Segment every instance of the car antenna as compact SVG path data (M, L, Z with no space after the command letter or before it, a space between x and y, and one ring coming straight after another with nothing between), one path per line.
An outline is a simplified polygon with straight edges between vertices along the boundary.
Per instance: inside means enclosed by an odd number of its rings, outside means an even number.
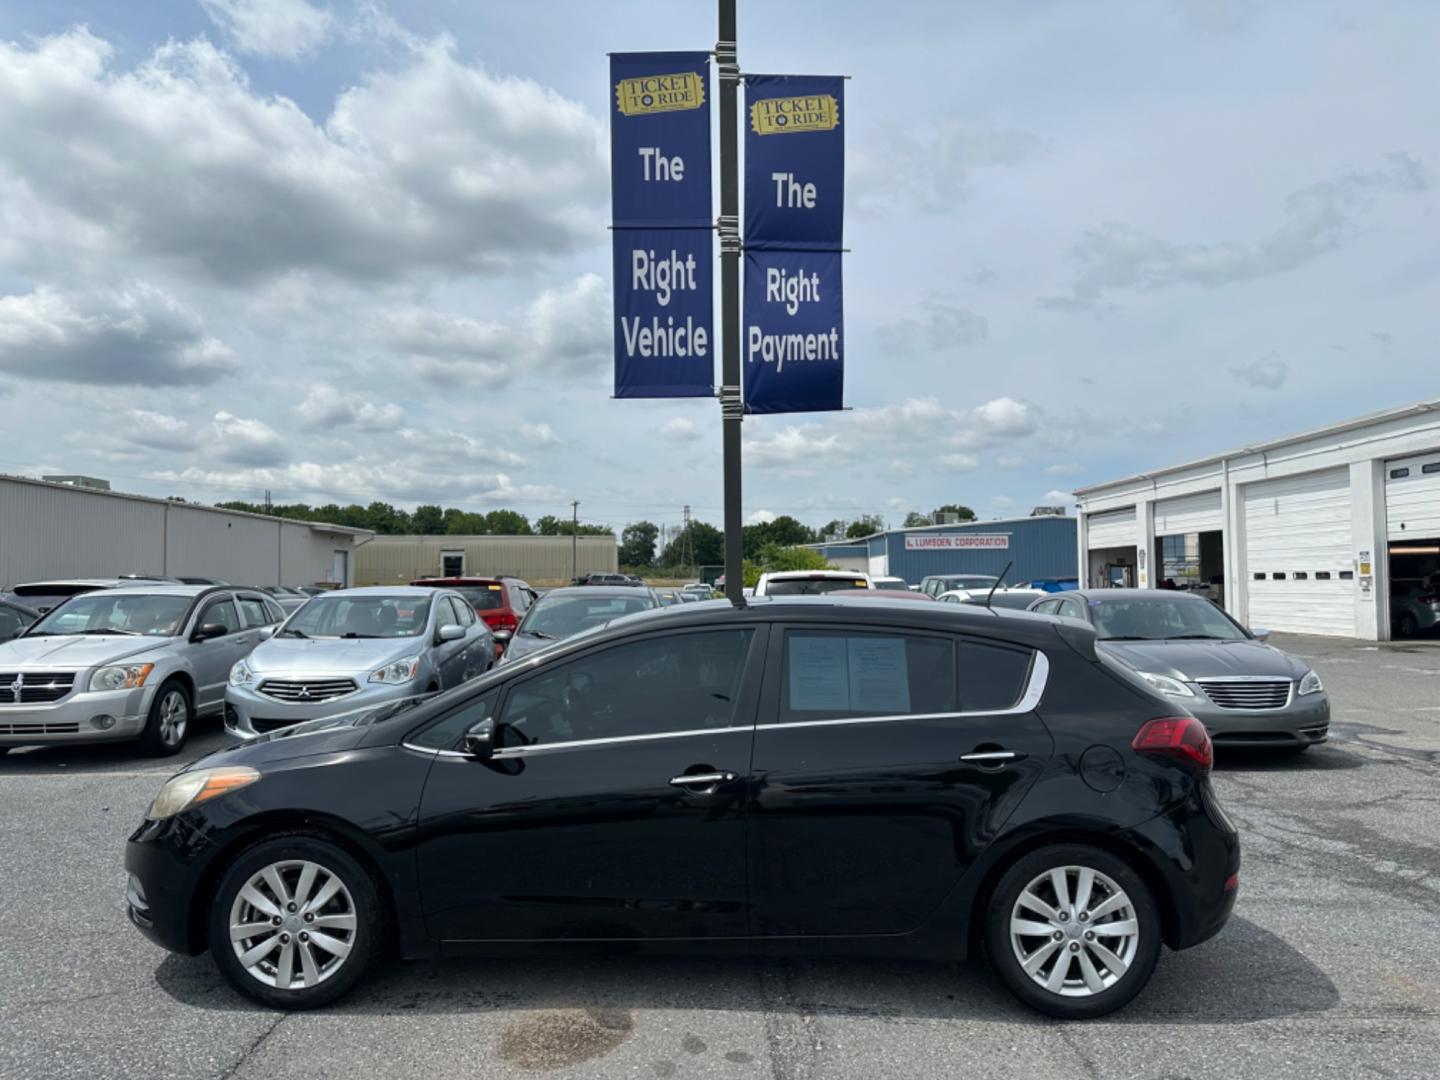
M990 591L987 595L985 606L989 609L993 611L991 604L992 599L995 592L1003 581L1013 565L1013 561L1007 562L1006 567L1002 570L1002 574L996 580Z

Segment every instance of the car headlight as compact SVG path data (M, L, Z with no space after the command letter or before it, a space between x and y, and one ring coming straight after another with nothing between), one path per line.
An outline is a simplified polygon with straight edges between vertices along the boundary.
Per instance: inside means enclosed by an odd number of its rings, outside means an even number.
M140 688L144 686L149 674L153 671L154 665L148 664L109 666L98 669L92 674L89 685L90 692Z
M233 686L246 686L253 682L256 677L254 672L243 659L232 666L229 676L229 683Z
M1146 682L1163 695L1175 697L1194 697L1193 692L1182 682L1169 676L1156 673L1136 672Z
M163 820L209 800L246 786L260 779L260 772L244 765L196 770L179 774L165 782L145 815L148 820Z
M1314 670L1310 670L1299 680L1298 695L1306 695L1321 692L1324 688L1320 678Z
M420 664L420 656L414 656L395 661L371 673L368 681L375 683L397 684L407 682L416 677Z

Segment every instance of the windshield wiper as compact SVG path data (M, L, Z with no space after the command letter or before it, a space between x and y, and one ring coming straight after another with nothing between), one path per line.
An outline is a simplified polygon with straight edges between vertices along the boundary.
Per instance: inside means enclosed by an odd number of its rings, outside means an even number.
M309 639L309 635L300 630L292 628L284 628L277 632L275 636L292 636L304 639Z
M1104 636L1097 639L1104 641L1131 641L1154 640L1143 636L1133 635L1113 635L1111 636Z
M371 634L367 634L352 632L348 632L338 636L343 639L376 639L381 637L381 635Z
M1181 635L1172 635L1165 640L1229 640L1218 635L1206 634L1183 634Z
M558 636L543 631L532 629L526 629L522 632L528 635L550 640L559 640Z
M78 635L108 635L141 636L137 631L114 628L93 628L68 632L67 633Z

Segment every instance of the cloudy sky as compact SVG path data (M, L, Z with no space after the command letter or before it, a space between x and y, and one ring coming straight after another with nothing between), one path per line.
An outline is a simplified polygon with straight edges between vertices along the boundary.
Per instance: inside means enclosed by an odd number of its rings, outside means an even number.
M611 401L606 51L710 47L714 4L329 0L0 1L0 472L90 472L126 490L203 500L388 501L564 514L575 497L587 521L678 520L682 503L714 522L722 512L717 403ZM847 413L757 417L745 421L745 514L792 513L810 522L965 502L986 517L1022 512L1090 483L1439 394L1436 315L1440 310L1440 4L1219 0L996 4L974 0L894 3L740 0L740 61L745 70L848 73Z

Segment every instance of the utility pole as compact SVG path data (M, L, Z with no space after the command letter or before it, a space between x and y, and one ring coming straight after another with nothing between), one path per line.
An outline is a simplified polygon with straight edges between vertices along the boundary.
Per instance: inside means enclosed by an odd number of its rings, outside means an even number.
M573 500L572 505L572 582L578 578L578 500Z
M685 505L682 509L683 523L683 534L682 550L684 554L685 564L687 571L693 568L694 556L693 533L691 527L691 511L689 505Z
M744 606L743 587L742 486L741 426L744 410L741 387L740 334L740 268L741 246L739 210L738 139L737 99L740 70L738 63L736 0L718 0L718 39L714 50L720 86L719 107L720 141L720 215L717 223L720 241L722 286L721 295L722 383L720 390L723 444L724 537L726 596L735 606Z

